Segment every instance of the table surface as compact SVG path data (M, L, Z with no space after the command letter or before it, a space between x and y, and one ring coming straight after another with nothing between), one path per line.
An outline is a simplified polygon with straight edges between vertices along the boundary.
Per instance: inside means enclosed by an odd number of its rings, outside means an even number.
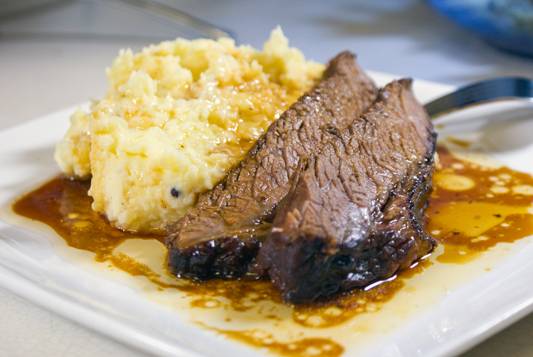
M272 28L281 25L292 44L300 48L307 57L324 62L339 50L348 49L358 53L359 60L365 68L457 85L488 77L503 75L518 75L533 76L533 60L512 56L494 49L435 13L422 1L410 0L379 2L369 0L328 2L322 1L204 1L183 0L174 2L180 9L228 29L236 35L238 42L260 46ZM101 96L105 92L106 82L104 70L122 47L137 49L149 43L178 36L182 32L169 20L119 6L86 1L82 3L16 16L0 17L0 130L61 108ZM87 356L103 355L126 356L144 355L32 304L0 288L0 356L60 356L64 355ZM533 356L533 314L465 353L465 356ZM103 37L102 33L115 35Z

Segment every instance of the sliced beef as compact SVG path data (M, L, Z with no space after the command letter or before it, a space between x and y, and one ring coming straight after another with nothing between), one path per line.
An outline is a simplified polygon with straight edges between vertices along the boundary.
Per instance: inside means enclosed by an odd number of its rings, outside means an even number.
M400 80L387 85L380 93L377 100L367 112L325 145L317 156L310 159L278 210L269 236L264 242L258 256L258 265L265 269L286 300L295 303L311 302L346 290L365 286L377 280L389 277L431 251L436 243L425 233L423 217L431 182L436 135L426 113L413 96L410 80Z
M294 174L309 155L315 152L338 131L348 127L377 97L377 88L355 62L353 54L344 51L329 62L323 77L316 87L303 96L273 123L238 166L231 170L222 182L200 196L197 203L175 226L170 228L167 243L169 250L169 266L172 272L179 276L199 279L240 277L248 273L250 265L255 259L262 239L269 232L274 209L289 191Z

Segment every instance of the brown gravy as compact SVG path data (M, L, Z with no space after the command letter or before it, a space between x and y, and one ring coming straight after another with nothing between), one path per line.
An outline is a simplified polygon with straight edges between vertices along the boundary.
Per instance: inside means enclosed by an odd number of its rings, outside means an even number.
M464 263L499 243L509 243L533 234L533 177L528 174L515 171L506 167L493 168L485 167L469 162L457 159L447 150L440 148L439 153L439 166L435 172L433 190L427 212L428 222L428 230L444 247L444 253L436 259L443 263Z
M272 352L276 353L283 356L293 357L304 356L317 356L334 357L341 356L345 349L341 345L330 339L317 337L313 338L305 338L298 340L281 343L275 340L273 336L260 330L225 330L205 326L206 328L238 341L260 348L267 348Z
M531 207L533 199L533 177L507 168L487 168L457 158L444 148L439 148L439 163L434 178L434 188L427 213L428 229L444 247L444 253L436 258L438 262L460 264L468 261L482 252L501 242L510 242L533 234L533 216ZM111 227L106 219L91 210L91 200L87 193L90 183L73 181L60 176L22 197L13 204L13 210L19 215L44 223L53 229L72 247L92 252L97 262L106 262L134 276L144 276L161 289L176 289L190 297L190 307L196 309L210 309L223 307L236 311L248 311L264 301L282 302L279 295L268 281L211 281L199 284L164 276L130 257L120 253L113 253L115 248L128 239L148 239L162 241L163 237L127 233ZM311 306L290 307L290 317L297 324L306 328L327 328L345 323L356 315L376 311L404 286L405 279L424 270L431 263L423 259L409 270L364 290L354 291L327 302ZM206 327L236 340L286 356L313 355L332 357L340 356L344 350L343 346L329 338L305 338L289 341L276 341L270 334L254 330L241 330L223 329ZM283 319L276 312L266 312L261 317L272 320Z

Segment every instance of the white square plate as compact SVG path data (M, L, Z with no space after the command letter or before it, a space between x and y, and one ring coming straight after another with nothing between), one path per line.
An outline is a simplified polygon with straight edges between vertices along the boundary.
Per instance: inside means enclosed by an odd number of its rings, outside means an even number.
M253 349L200 326L200 324L215 326L223 324L224 311L201 311L189 308L186 298L177 293L163 294L141 278L136 278L95 261L89 253L70 248L47 227L17 217L9 211L10 203L18 196L59 172L52 158L54 144L61 138L68 125L68 117L74 108L69 108L0 133L0 207L0 284L27 299L77 322L130 345L158 355L203 356L247 356L268 354L266 350ZM331 337L344 346L346 355L371 356L443 356L461 352L533 310L533 285L529 281L533 273L533 241L530 237L511 244L501 244L470 263L462 265L433 264L422 273L409 280L410 289L403 289L377 312L361 314L337 329L309 329L304 336ZM533 172L533 120L523 120L524 111L505 105L492 105L484 109L483 118L450 128L462 134L483 136L481 148L487 154L518 170ZM427 82L415 81L415 92L422 102L446 93L454 88ZM234 313L233 329L256 328L273 322L256 320ZM487 124L490 118L505 111L512 114L504 124ZM290 339L291 323L282 321L276 329ZM380 74L372 74L380 85L394 77ZM163 257L163 247L146 249L154 254Z

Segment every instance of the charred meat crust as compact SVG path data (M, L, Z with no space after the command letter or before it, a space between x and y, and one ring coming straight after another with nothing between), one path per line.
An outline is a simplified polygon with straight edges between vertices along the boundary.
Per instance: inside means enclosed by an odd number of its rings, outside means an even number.
M270 235L265 241L258 255L258 265L267 272L286 300L295 303L306 303L326 298L337 293L358 287L363 287L377 280L388 278L432 250L436 242L424 232L424 212L431 185L436 136L424 110L416 101L410 90L410 81L403 80L389 84L380 94L379 98L366 114L324 148L310 164L279 208Z
M173 249L169 250L168 259L174 273L179 277L183 277L198 280L205 280L215 278L223 278L227 279L244 277L249 271L249 267L256 257L260 246L259 242L255 238L244 239L230 238L204 241L188 249ZM254 278L261 277L257 274L249 275Z
M268 233L262 227L271 222L273 213L279 203L289 191L295 173L305 158L311 155L340 130L345 128L366 110L376 98L377 90L373 83L354 61L354 54L343 52L330 61L322 79L317 86L303 96L275 121L242 161L228 173L225 179L208 192L200 195L197 204L175 225L169 228L167 243L169 250L169 267L174 274L194 279L233 278L246 275L254 261L262 240Z

